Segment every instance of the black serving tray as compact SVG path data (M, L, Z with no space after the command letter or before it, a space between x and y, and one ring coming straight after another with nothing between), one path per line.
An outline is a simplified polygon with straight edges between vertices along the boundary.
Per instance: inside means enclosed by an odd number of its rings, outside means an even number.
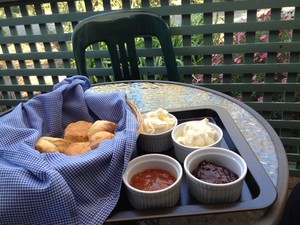
M118 203L106 222L123 222L132 220L136 220L183 216L219 213L263 209L273 204L277 196L277 192L271 180L251 149L228 112L222 108L214 106L208 106L210 107L196 108L190 108L186 110L172 110L171 113L177 117L179 123L192 120L198 120L206 117L212 122L218 125L223 131L224 137L220 146L231 150L241 155L247 163L248 171L244 183L241 197L235 203L209 204L202 204L196 200L189 194L185 178L183 175L181 190L181 196L179 202L173 207L167 208L140 210L136 210L130 205L126 195L126 191L123 185L120 198ZM161 153L175 157L173 149ZM137 149L133 157L144 154L148 154Z

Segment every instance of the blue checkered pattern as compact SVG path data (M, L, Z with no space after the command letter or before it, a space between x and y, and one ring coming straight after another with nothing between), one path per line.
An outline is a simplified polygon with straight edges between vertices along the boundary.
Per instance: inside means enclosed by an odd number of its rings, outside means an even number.
M0 224L10 225L19 224L41 225L76 224L102 224L114 208L119 198L122 181L122 175L125 170L135 145L137 137L137 122L126 103L125 92L115 93L98 94L85 92L90 86L89 80L81 75L66 79L54 86L54 90L49 93L40 95L23 104L19 104L12 112L0 118ZM46 136L63 137L63 131L68 124L79 120L93 121L99 118L116 122L117 126L114 139L101 143L98 148L86 154L75 156L69 156L59 153L39 153L34 147L37 140L41 135Z

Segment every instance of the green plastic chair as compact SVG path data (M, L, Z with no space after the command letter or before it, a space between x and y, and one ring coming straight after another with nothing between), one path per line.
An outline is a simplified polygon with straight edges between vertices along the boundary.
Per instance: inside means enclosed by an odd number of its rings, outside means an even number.
M149 12L129 11L112 11L114 12L104 13L89 17L78 23L73 32L72 37L73 50L78 73L87 76L85 53L87 47L94 43L101 42L105 42L108 48L112 63L115 80L140 80L140 72L138 66L138 59L136 51L135 40L136 37L145 37L153 36L157 37L160 42L161 47L164 58L168 76L168 80L174 81L178 81L179 79L177 68L171 37L168 26L160 16Z

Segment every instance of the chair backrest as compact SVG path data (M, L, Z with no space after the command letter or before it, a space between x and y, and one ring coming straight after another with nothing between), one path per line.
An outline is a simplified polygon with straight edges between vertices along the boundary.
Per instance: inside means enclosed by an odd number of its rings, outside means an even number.
M107 45L109 52L114 73L115 80L137 80L141 79L139 69L139 62L136 50L135 42L135 38L140 37L156 37L159 41L164 58L164 62L167 70L168 80L179 81L177 68L169 27L161 17L155 14L147 12L131 11L111 11L113 12L104 13L89 17L81 21L74 29L72 36L72 41L73 49L77 70L80 75L87 75L85 52L87 47L94 43L104 42Z

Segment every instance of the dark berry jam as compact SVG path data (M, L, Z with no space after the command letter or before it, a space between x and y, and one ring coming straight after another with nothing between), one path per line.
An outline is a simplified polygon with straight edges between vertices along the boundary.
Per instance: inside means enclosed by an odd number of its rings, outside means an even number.
M198 166L192 173L195 177L202 180L206 182L217 184L223 184L227 183L232 182L238 179L238 175L233 172L227 168L219 165L217 165L211 162L207 162L205 159L204 161L200 162Z

